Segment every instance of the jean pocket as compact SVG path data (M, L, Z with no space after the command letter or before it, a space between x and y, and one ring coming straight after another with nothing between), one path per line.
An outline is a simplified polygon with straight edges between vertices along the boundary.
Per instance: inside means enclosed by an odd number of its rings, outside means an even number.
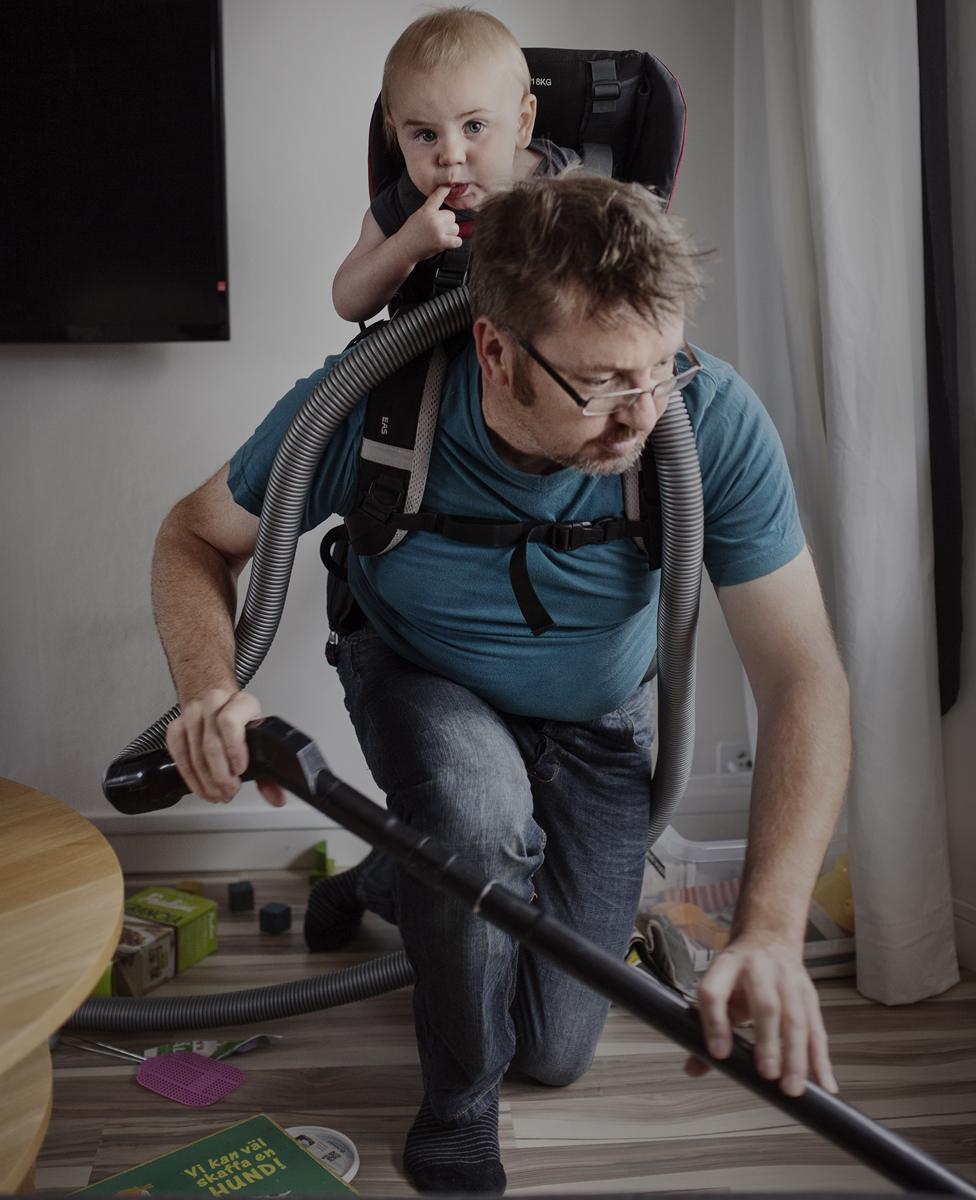
M550 783L559 772L558 745L546 732L544 726L539 730L534 759L526 764L527 772L531 780L542 783Z
M656 705L654 681L640 685L637 691L616 711L626 721L629 731L629 738L632 744L643 751L653 749L656 735Z
M362 673L362 666L360 658L360 645L365 639L379 637L369 626L364 626L340 638L337 653L337 671L344 688L350 679L358 679Z

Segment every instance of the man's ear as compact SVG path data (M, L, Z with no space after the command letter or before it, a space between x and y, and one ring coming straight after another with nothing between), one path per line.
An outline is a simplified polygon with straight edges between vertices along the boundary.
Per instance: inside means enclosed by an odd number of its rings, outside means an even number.
M513 357L512 339L487 317L479 316L474 322L472 329L479 363L485 383L497 388L506 388L510 387Z
M525 149L531 140L536 117L537 105L537 97L528 91L523 97L519 117L518 135L517 144L520 149Z

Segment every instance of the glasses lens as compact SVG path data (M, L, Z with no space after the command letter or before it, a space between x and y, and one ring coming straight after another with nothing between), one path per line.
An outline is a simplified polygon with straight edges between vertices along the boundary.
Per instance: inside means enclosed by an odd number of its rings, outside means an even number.
M584 414L593 416L606 415L631 407L646 394L657 400L680 392L691 382L701 369L699 365L695 365L656 384L650 389L633 390L590 396L582 410Z
M606 415L631 407L645 392L627 392L603 396L594 396L589 399L583 409L584 414L593 416Z

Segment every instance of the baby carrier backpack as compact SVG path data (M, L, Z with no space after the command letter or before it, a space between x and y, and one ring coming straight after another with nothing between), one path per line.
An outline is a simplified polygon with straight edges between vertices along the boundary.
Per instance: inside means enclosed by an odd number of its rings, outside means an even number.
M527 566L527 543L542 543L561 551L631 536L646 553L650 571L660 567L660 505L650 442L638 465L621 475L625 516L588 522L523 523L478 521L422 511L423 494L447 356L457 345L422 354L371 392L366 403L355 504L349 515L323 537L320 553L328 572L327 605L330 634L325 656L335 666L339 639L363 625L363 618L347 584L345 566L349 552L370 556L393 550L410 531L427 531L472 544L513 547L509 573L517 603L532 633L538 637L554 624L532 587ZM669 205L684 147L686 109L679 83L664 64L647 52L532 48L524 50L537 103L534 136L577 151L586 170L649 186ZM467 282L470 222L459 230L466 244L417 265L389 309L421 302ZM404 168L402 154L386 141L379 99L370 122L368 168L370 198L399 178ZM359 333L366 337L380 322Z

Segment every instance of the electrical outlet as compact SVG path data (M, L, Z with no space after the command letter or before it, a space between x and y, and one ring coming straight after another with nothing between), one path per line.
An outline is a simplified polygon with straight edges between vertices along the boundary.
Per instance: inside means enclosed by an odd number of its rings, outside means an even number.
M719 742L716 747L716 774L736 774L750 771L754 768L749 743L741 741L739 742Z

